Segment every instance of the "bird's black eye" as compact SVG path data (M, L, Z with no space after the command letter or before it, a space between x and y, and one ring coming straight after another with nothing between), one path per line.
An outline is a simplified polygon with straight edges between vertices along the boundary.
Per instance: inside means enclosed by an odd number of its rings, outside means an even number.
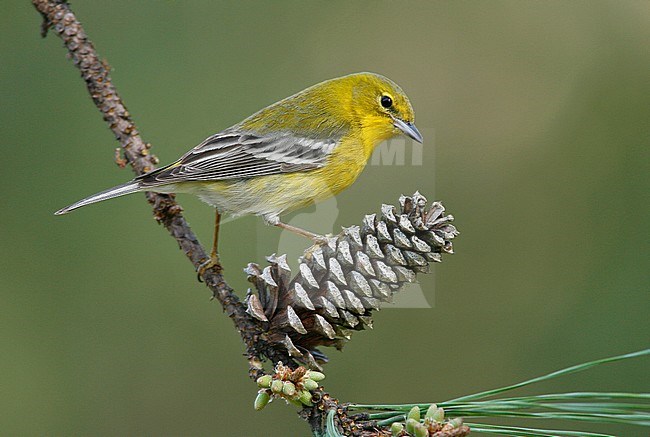
M386 95L383 95L380 100L381 106L388 109L389 108L392 106L393 102L390 96Z

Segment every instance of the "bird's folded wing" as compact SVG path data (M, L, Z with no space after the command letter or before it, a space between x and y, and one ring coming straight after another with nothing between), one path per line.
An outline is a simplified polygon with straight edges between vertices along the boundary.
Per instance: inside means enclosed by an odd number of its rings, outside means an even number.
M327 158L339 142L339 138L316 139L300 137L290 133L277 133L270 135L259 135L233 130L226 130L208 138L177 161L167 166L136 178L143 184L152 186L185 181L205 181L234 179L312 170L324 166Z

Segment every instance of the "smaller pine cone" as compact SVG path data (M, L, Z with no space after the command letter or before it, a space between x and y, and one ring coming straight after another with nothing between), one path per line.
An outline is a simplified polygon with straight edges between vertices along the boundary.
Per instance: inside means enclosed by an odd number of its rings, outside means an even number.
M327 243L311 247L300 260L299 271L294 277L286 261L286 255L267 257L270 265L264 268L252 263L245 269L258 294L249 291L247 298L248 312L264 325L269 341L287 352L299 362L311 368L320 368L319 363L326 362L327 358L315 348L319 346L333 346L339 349L348 341L353 331L372 327L371 311L380 309L383 303L390 302L393 296L405 283L415 282L417 273L428 273L430 262L441 262L443 253L453 253L452 240L459 234L452 222L453 216L444 214L445 210L440 202L433 202L427 210L427 199L417 192L412 197L400 196L398 211L393 205L382 205L380 215L372 214L365 216L361 226L345 227L339 235L328 238Z

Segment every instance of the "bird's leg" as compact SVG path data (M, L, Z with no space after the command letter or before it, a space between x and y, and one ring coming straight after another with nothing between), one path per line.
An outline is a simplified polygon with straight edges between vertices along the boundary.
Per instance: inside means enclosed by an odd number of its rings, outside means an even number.
M281 222L278 216L264 216L265 221L269 224L294 233L301 236L305 237L311 240L317 244L322 244L327 241L326 237L306 230L298 227L294 226Z
M215 208L215 223L213 240L213 244L209 259L201 264L197 268L197 272L198 280L202 282L201 278L205 271L213 267L217 267L219 271L223 270L218 255L218 241L220 224L221 216L218 210Z
M325 241L325 237L321 235L313 233L304 229L287 224L282 222L278 222L275 226L305 237L317 243L321 243Z
M221 216L218 210L216 208L215 211L215 223L213 240L213 244L211 254L211 259L215 259L218 260L218 244L220 225Z

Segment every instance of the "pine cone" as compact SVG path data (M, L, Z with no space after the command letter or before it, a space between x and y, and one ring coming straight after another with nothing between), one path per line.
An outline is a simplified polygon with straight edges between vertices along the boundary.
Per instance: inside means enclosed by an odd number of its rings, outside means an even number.
M380 218L376 214L366 215L362 225L345 228L339 235L328 238L327 243L311 247L300 260L299 273L291 279L292 273L286 261L286 255L267 257L270 265L262 269L252 262L245 270L258 293L249 292L247 298L248 312L264 325L268 340L289 353L296 361L312 368L320 369L319 363L327 362L327 357L315 348L321 346L334 346L340 350L353 331L372 327L371 311L380 309L382 303L391 301L394 294L406 283L415 281L417 273L428 273L430 262L440 262L443 253L453 253L451 240L459 233L452 224L453 216L444 214L444 206L436 201L426 210L426 197L416 192L412 197L401 196L399 214L393 205L382 205Z

